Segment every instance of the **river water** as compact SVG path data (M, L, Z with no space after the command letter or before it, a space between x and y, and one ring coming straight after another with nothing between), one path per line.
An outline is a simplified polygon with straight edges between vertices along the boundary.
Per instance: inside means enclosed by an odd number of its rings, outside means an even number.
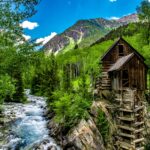
M46 105L45 99L43 97L39 97L31 95L30 94L28 89L26 93L29 103L25 104L12 103L8 103L4 104L4 111L5 121L4 119L5 124L4 125L0 127L0 150L61 150L61 149L56 143L49 135L49 132L47 126L47 122L43 115Z

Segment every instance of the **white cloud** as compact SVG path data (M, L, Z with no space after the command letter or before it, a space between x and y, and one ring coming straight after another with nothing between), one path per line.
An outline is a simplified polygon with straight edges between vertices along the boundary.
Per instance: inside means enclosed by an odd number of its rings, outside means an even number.
M50 40L56 35L58 34L56 32L52 32L50 35L42 38L37 39L36 42L37 43L42 43L43 46L45 44Z
M23 28L26 28L30 30L32 30L37 27L39 26L37 22L30 22L26 20L26 21L23 22L19 25Z
M116 2L118 0L108 0L111 2Z
M112 20L117 20L121 18L113 16L108 19Z
M30 37L32 36L26 35L24 35L23 33L23 37L24 37L26 41L32 38Z

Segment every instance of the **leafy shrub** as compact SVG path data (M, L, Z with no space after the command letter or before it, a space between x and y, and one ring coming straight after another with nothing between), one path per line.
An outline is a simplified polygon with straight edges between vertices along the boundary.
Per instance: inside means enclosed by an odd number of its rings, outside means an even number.
M146 92L145 95L147 101L150 105L150 93L148 92Z
M0 75L0 104L3 104L4 100L7 100L7 98L12 99L13 95L15 92L15 83L14 85L15 81L13 80L12 80L10 76L6 75L2 75L1 77Z
M101 110L99 110L96 125L97 123L97 126L103 138L105 144L106 144L108 139L109 133L109 123L104 112Z
M144 150L150 150L150 143L149 138L150 140L150 134L148 132L145 136L145 143Z
M83 119L87 119L88 117L88 112L87 110L89 109L91 102L86 99L85 99L79 95L81 94L75 93L69 93L62 91L55 91L53 95L54 98L54 102L52 103L52 107L55 113L55 120L65 128L69 129L77 124L79 120Z
M150 144L149 144L145 146L145 150L149 150L150 148Z

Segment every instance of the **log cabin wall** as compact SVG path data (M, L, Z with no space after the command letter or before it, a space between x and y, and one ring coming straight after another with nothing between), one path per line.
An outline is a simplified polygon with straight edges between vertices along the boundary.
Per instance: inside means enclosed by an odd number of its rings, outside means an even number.
M108 91L111 87L111 80L108 73L109 68L112 66L111 62L106 62L104 63L103 61L102 66L102 74L101 78L102 76L101 85L101 89L108 89Z
M123 70L128 70L129 78L129 87L132 88L137 88L139 90L145 90L146 88L146 81L147 83L146 76L146 69L144 64L135 56L130 60L130 62L126 64L123 68Z
M111 86L113 90L121 90L128 87L129 88L133 88L131 89L137 88L139 90L146 90L147 86L147 77L146 79L147 70L144 63L139 60L135 55L126 65L122 66L122 69L118 71L115 71L109 74L110 77L112 82L111 81Z
M110 63L111 64L115 63L120 57L125 56L129 54L134 52L132 48L125 42L123 40L119 40L115 46L111 49L111 47L108 53L104 58L102 61L104 65L105 64ZM119 49L120 45L124 46L123 47L123 55L120 56Z

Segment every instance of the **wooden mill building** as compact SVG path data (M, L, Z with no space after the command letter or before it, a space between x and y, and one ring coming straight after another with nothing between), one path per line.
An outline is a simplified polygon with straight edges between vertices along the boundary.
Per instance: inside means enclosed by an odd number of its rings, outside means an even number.
M102 89L108 89L119 90L123 88L129 87L130 88L136 88L140 90L145 90L146 88L146 84L147 80L146 77L148 68L144 62L145 61L144 57L140 54L127 42L122 38L119 38L106 53L102 58L101 60L102 62Z
M144 104L143 106L144 98L144 92L147 87L147 77L146 79L148 68L144 61L145 61L144 57L137 51L126 41L122 38L119 38L106 53L101 59L102 65L102 78L100 88L100 92L106 91L115 91L116 95L115 99L119 106L119 111L116 117L116 122L118 129L118 134L117 132L118 138L116 144L119 150L144 150L144 138L143 134L144 126Z

